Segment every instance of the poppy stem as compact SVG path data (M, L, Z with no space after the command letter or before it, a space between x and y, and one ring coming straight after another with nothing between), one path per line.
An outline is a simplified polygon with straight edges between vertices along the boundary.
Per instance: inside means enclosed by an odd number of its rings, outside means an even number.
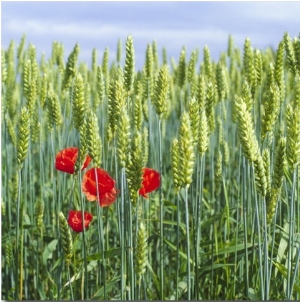
M100 196L99 187L99 181L98 176L97 169L95 166L94 170L96 183L97 202L98 200L97 211L97 217L98 225L97 223L99 237L98 235L98 248L102 255L102 259L103 275L101 273L101 269L99 269L99 278L101 282L101 277L103 277L104 283L103 281L104 297L105 301L106 299L106 272L105 270L106 266L104 254L105 249L104 242L103 226L102 213Z
M82 229L83 229L82 233L83 249L84 267L84 276L83 274L84 280L84 290L83 299L88 299L88 287L89 289L88 282L88 273L87 268L86 249L85 228L84 207L82 192L81 187L81 178L82 180L81 174L81 170L79 169L79 182L80 200L81 206L82 224Z

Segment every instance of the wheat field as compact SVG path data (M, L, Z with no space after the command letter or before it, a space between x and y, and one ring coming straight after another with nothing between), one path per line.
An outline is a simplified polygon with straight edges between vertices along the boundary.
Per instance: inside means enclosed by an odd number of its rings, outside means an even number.
M237 48L230 34L218 61L211 60L209 46L205 45L192 51L188 58L186 47L182 47L177 58L170 58L166 49L153 42L148 43L143 68L138 70L135 65L134 37L128 36L126 42L116 41L117 55L112 59L108 48L91 50L91 62L79 62L80 47L77 43L65 61L64 43L53 42L50 56L37 58L35 45L26 42L25 34L17 45L14 40L1 53L1 98L2 184L1 188L2 268L2 300L230 300L300 300L300 175L300 36L292 38L285 31L277 48L256 49L251 46L251 38L245 38L243 49Z

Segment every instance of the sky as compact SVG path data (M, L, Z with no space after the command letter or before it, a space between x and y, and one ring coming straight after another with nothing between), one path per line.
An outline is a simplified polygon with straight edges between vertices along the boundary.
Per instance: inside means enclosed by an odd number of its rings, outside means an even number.
M213 60L218 61L220 53L227 50L229 34L233 37L236 46L242 49L245 39L250 38L252 47L263 50L270 46L276 49L286 30L292 38L299 35L300 29L300 1L245 2L183 1L91 1L37 1L1 1L1 47L7 49L12 39L18 45L23 34L26 34L26 47L31 43L36 47L38 58L44 53L48 59L51 55L52 42L57 41L64 44L65 60L78 42L80 48L79 60L90 64L93 48L98 50L98 64L101 64L104 50L108 47L111 60L115 60L118 40L122 40L123 50L121 55L125 58L125 44L128 36L132 35L134 43L137 70L141 70L145 60L146 47L149 43L156 42L160 61L163 47L167 50L168 59L172 57L177 61L184 45L188 56L192 50L199 49L202 56L204 45L208 46Z

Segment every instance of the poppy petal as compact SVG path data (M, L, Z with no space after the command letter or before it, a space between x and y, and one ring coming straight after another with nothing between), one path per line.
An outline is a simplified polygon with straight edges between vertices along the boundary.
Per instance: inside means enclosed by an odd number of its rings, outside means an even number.
M82 215L82 211L75 210L71 210L69 211L68 222L69 226L76 232L82 232L83 230ZM93 217L91 213L87 212L84 212L84 228L87 229Z
M100 195L100 205L101 207L105 207L111 205L115 200L117 196L117 195L120 191L115 189L113 187L111 191Z
M74 147L70 147L62 150L57 153L55 160L55 168L60 171L65 172L70 174L74 174L75 170L75 165L78 155L78 148ZM87 155L85 159L85 161L81 169L82 170L88 166L92 159L91 157Z
M87 154L85 161L82 166L81 170L85 169L90 163L92 160L92 158L88 155Z
M98 168L92 168L85 173L83 177L82 186L82 190L86 197L88 201L93 201L97 199L97 189L100 201L99 202L101 207L108 206L114 202L116 198L119 191L115 189L115 182L105 170Z
M75 173L74 172L74 168L75 164L78 154L78 149L74 147L70 147L62 150L57 153L55 161L55 167L57 170L71 174Z
M146 198L148 198L147 193L149 193L157 189L160 185L160 174L156 170L149 168L143 168L143 176L142 187L139 191L139 194Z

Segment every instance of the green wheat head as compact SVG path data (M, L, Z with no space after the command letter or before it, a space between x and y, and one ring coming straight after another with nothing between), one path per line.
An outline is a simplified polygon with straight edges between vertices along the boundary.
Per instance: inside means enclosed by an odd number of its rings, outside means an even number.
M62 243L62 245L65 255L65 257L67 265L69 265L70 264L73 253L73 242L71 233L66 219L63 213L59 211L58 215L59 221L59 225Z
M265 138L267 133L273 130L274 125L278 117L278 116L280 109L280 90L276 84L274 84L269 87L267 94L267 97L264 103L264 112L262 117L261 126L261 136L263 140Z
M187 79L190 84L191 88L191 96L195 96L197 86L196 85L196 66L197 56L196 51L192 51L188 65L187 70Z
M261 85L262 83L263 77L262 79L263 69L263 64L262 55L261 53L257 48L254 52L254 65L255 69L256 81L255 81L257 86Z
M173 181L176 195L178 193L182 185L179 173L179 168L178 170L179 162L179 151L178 140L176 137L172 142L171 152L172 162L172 171Z
M275 155L273 172L272 183L272 187L277 190L280 190L282 186L284 178L284 171L286 160L286 138L284 137L280 137L277 143L277 145L275 151Z
M6 115L5 118L6 123L9 136L13 145L16 147L17 145L17 139L13 123L12 122L8 115Z
M38 70L38 66L36 60L32 61L33 60L28 59L24 65L23 74L23 88L24 96L26 97L27 101L27 107L30 113L30 117L31 115L32 117L37 98L37 84Z
M204 73L208 81L213 81L213 69L211 59L210 51L207 45L205 45L204 48L203 53L204 51L204 60L203 65L204 63Z
M91 111L90 111L87 117L86 126L86 141L88 153L93 160L94 167L100 167L101 163L101 159L102 143L99 132L98 119L96 115L96 114Z
M243 98L236 96L235 99L236 112L238 124L238 132L239 138L241 142L243 154L251 163L257 160L259 151L258 142L254 130L254 125L253 125L251 113L248 111L247 106Z
M256 87L256 81L257 77L256 74L256 70L254 62L254 55L252 46L249 38L246 38L244 44L244 52L243 59L245 74L246 77L248 82L250 85L251 90Z
M74 77L75 77L77 70L76 66L80 49L78 44L76 42L76 44L73 49L68 58L66 66L64 73L64 77L62 85L62 88L65 89L71 86L73 76Z
M52 87L51 87L48 92L48 95L46 101L47 108L48 126L48 127L50 131L53 127L54 125L57 129L62 123L62 117L60 103L57 96Z
M143 115L142 108L141 97L137 94L136 93L135 97L130 100L129 105L129 114L131 123L131 127L133 130L133 132L138 131L142 128L141 127L143 120Z
M133 88L135 69L135 53L133 43L133 39L131 35L127 37L126 46L126 54L124 70L124 85L128 96L133 92Z
M105 93L105 86L104 77L103 73L102 68L103 67L99 66L97 68L97 80L96 84L97 92L99 103L100 104L104 103L103 102L104 97Z
M246 104L247 108L247 109L250 113L252 109L254 104L254 99L251 92L250 86L247 80L243 83L242 88L241 95L243 99Z
M293 42L294 49L296 60L296 64L298 71L298 76L300 73L300 34L297 36L299 37L294 39L294 44Z
M30 132L30 115L29 110L25 107L24 106L21 110L19 125L19 129L17 143L17 162L20 170L22 168L24 160L26 158L29 146Z
M158 53L157 49L157 45L156 41L153 41L152 44L153 61L153 65L154 71L153 69L154 74L155 74L158 68L159 64Z
M170 79L169 74L169 70L167 65L163 65L160 70L157 78L156 83L154 88L153 103L155 110L155 111L158 115L160 119L162 116L167 110L167 102L169 97Z
M104 53L103 52L102 66L102 70L104 78L105 86L105 91L106 95L108 95L110 79L109 70L109 50L106 46Z
M213 83L209 82L207 85L206 93L205 110L207 117L209 129L209 133L213 133L215 128L215 118L214 109L215 93L215 89Z
M52 44L52 55L51 53L52 64L56 64L59 68L59 72L63 75L65 71L64 56L64 46L63 44L56 41L55 40Z
M118 120L119 120L122 107L125 106L125 97L126 97L124 84L124 80L121 68L118 68L118 70L115 79L111 82L109 87L108 102L108 123L113 135L114 136L116 132Z
M215 166L214 173L215 171L214 178L215 192L215 196L216 196L220 195L221 191L222 173L222 152L219 150L217 153L215 162Z
M192 136L193 134L194 144L195 144L198 142L199 138L199 122L200 118L199 113L199 105L195 98L192 98L189 103L189 108L188 106L189 112L188 110L190 120L191 122Z
M144 86L144 98L147 99L148 99L148 97L152 96L153 92L153 88L154 84L153 85L154 69L154 62L152 46L151 44L148 44L146 52L145 64L144 69L145 75L143 76Z
M23 34L19 45L18 44L17 52L18 66L17 70L20 71L24 60L24 52L26 40L26 34Z
M263 159L261 155L257 139L255 135L254 125L253 125L251 113L247 109L246 104L240 96L235 98L236 111L238 123L238 133L242 148L243 154L249 161L253 163L254 167L255 181L257 192L263 196L266 196L267 190L267 182Z
M177 83L179 88L181 88L184 86L186 79L186 51L184 47L183 48L181 51L178 64L177 71Z
M135 271L137 275L137 284L141 284L141 279L146 270L147 254L147 234L144 223L140 221L139 227L137 231L136 247L135 256Z
M197 146L200 157L202 157L208 148L209 132L209 128L207 118L205 111L206 110L202 110L200 114L199 127L199 133L198 144Z
M282 136L281 136L278 141L276 146L274 163L273 167L272 186L271 190L268 195L267 193L266 199L267 213L267 223L271 222L274 216L276 209L277 201L281 194L281 190L284 178L284 171L286 159L286 138Z
M13 260L12 262L13 258L13 253L12 242L9 240L7 240L4 247L5 247L5 259L6 265L7 267L11 267Z
M268 66L266 77L265 83L265 87L267 87L267 88L273 85L274 85L275 81L275 70L273 62L270 62Z
M14 41L11 41L11 42L5 56L7 74L6 78L6 82L5 82L7 86L13 85L14 86L16 82L15 64L14 55Z
M287 150L286 148L287 155L287 159L291 170L293 170L297 167L300 162L300 106L296 106L294 107L290 104L288 104L286 108L286 117L287 139Z
M224 139L223 134L223 124L222 120L220 116L217 117L218 134L218 142L221 147L223 144Z
M97 49L94 48L92 51L92 59L91 70L92 76L97 74L97 67L98 57L98 53ZM93 77L90 79L93 80Z
M130 135L130 122L128 114L126 109L125 106L122 109L120 117L118 121L117 132L117 153L119 161L122 167L125 167L128 160L128 155L130 148L129 149L131 140Z
M287 62L290 70L293 75L296 75L297 69L297 63L293 46L291 39L288 33L286 31L284 34L284 38L283 38L285 46L286 56Z
M80 127L83 123L85 118L85 113L86 107L85 103L84 86L84 81L81 74L79 73L75 76L73 88L72 103L72 119L75 130L76 128L79 132Z
M187 112L183 112L181 119L179 128L178 133L178 167L180 183L187 186L191 185L194 166L195 156L194 152L193 143L194 139L192 133L191 125L189 116Z
M6 63L5 52L3 48L1 50L1 79L2 83L6 83L7 77L7 68Z
M228 89L229 91L227 80L226 73L224 65L220 62L218 62L216 68L216 80L217 88L218 100L219 102L224 100L227 98L228 94Z
M268 185L265 168L263 158L260 153L259 151L257 154L257 156L253 163L254 167L254 171L256 188L258 193L264 197L265 197L267 193L267 189Z
M285 45L283 39L279 44L278 48L276 52L276 59L275 64L274 75L276 83L279 88L280 92L280 100L281 104L284 100L285 96L285 89L284 70L284 57Z
M131 141L130 152L128 155L128 160L126 168L126 174L128 182L129 190L130 197L133 204L135 205L137 200L138 195L137 191L141 188L142 176L143 172L142 172L144 156L143 157L142 140L142 136L140 132L136 132L134 136Z
M200 74L199 76L197 88L196 98L199 105L199 110L201 110L205 108L206 98L206 87L205 78L203 74Z
M40 137L41 124L39 120L39 117L37 112L34 112L33 116L31 118L31 141L35 143L39 141Z

